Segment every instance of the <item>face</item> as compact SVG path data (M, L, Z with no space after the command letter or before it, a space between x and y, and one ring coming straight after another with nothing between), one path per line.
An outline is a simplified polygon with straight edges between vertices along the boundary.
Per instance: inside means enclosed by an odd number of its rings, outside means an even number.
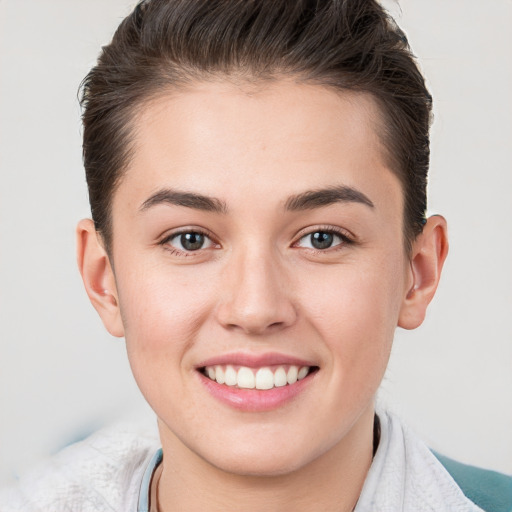
M164 94L150 103L136 121L136 144L133 158L113 199L113 260L117 293L130 362L138 385L159 418L162 443L230 472L264 475L287 473L343 448L373 414L373 398L384 373L400 311L410 283L402 233L403 199L399 181L387 167L376 131L379 113L371 98L363 94L337 93L315 85L298 85L284 81L249 89L226 83L200 84L185 92Z

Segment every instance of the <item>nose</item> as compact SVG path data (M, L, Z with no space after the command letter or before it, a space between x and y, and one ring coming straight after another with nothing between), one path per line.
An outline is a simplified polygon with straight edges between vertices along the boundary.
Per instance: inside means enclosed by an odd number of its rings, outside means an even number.
M217 310L218 321L226 328L240 330L246 334L259 335L286 328L294 323L297 317L297 313L292 298L292 289L287 283L286 274L274 257L261 251L251 254L247 252L232 258L226 270L225 279L223 283L224 293Z

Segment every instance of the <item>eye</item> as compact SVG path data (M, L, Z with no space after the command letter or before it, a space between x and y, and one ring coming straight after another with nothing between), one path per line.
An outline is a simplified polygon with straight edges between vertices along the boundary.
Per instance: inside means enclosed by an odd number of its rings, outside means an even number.
M203 233L196 231L186 231L188 232L175 233L166 239L161 243L167 244L179 251L186 252L191 252L212 247L214 245L211 239Z
M351 242L351 240L343 234L332 231L324 230L317 230L301 237L296 246L319 250L324 250L341 245L342 244Z

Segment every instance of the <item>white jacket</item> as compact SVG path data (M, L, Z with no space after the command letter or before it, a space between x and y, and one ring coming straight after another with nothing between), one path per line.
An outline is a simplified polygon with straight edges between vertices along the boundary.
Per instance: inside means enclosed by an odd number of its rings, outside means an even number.
M156 429L122 423L99 431L85 440L66 448L43 465L23 477L15 487L0 492L0 512L147 512L148 478L144 479L144 473L151 474L159 444ZM368 474L355 512L470 512L482 510L466 498L453 479L425 445L394 416L385 412L379 412L381 435L379 446Z

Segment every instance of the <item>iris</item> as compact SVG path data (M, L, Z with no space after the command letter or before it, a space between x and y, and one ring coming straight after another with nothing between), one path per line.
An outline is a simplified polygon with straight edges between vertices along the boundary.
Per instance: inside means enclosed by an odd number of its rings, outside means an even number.
M333 243L334 239L334 235L331 233L323 231L318 231L310 234L311 245L316 249L325 249L331 247Z
M201 249L203 246L205 241L205 237L203 234L195 232L191 232L189 233L184 233L180 235L180 242L182 246L185 250L193 251Z

